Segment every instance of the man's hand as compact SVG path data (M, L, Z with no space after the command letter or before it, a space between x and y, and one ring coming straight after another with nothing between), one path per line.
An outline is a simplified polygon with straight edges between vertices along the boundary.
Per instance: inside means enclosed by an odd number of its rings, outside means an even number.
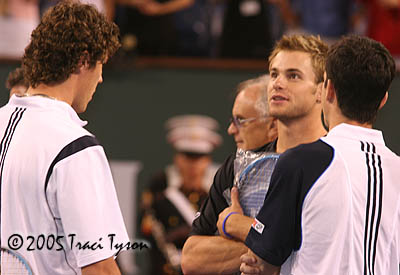
M240 267L241 275L256 274L261 274L261 270L259 266L257 266L257 261L256 257L250 254L250 250L249 249L248 253L244 254L240 257L241 263Z
M239 197L239 192L236 186L231 189L231 198L232 204L231 206L224 209L219 215L219 217L217 223L218 230L221 236L223 236L227 237L223 231L222 227L225 219L228 214L232 212L236 212L242 215L243 215L243 211L240 204Z
M274 266L269 264L260 258L256 255L249 249L248 252L240 257L241 263L240 267L241 275L279 275L280 271L280 267Z

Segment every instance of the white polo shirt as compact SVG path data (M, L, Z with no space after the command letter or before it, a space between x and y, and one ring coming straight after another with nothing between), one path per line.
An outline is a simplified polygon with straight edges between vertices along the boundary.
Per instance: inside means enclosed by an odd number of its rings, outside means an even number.
M386 147L380 131L344 124L340 124L331 130L328 135L313 143L298 146L282 154L274 170L264 205L260 211L245 242L250 249L270 264L281 266L281 274L322 274L326 275L333 274L341 275L346 274L399 274L400 248L400 158Z
M0 109L0 136L1 140L0 153L1 215L1 246L14 249L28 261L35 274L81 274L81 267L97 262L115 255L118 250L111 246L128 243L129 241L118 202L109 166L103 149L92 135L82 127L87 123L81 120L71 106L64 102L38 96L22 97L13 96L7 105Z

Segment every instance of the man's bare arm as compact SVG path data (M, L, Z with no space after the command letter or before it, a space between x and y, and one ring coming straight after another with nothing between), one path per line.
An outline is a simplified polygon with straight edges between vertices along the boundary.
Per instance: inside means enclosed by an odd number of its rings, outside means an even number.
M254 219L243 215L239 200L239 194L237 188L233 187L231 191L231 197L232 205L221 212L218 219L217 226L221 236L201 236L197 235L189 237L184 246L182 254L182 259L181 263L183 272L188 275L197 274L230 274L239 271L240 263L240 256L247 252L248 248L243 243L250 229L252 223ZM233 239L228 239L222 229L222 224L225 219L225 223L225 231L234 237ZM240 214L231 214L226 220L226 216L233 211Z
M240 263L240 256L247 252L248 248L241 242L233 240L230 240L220 236L202 236L196 235L188 238L183 248L182 255L181 264L184 275L205 274L230 274L239 271Z
M106 259L87 266L86 266L82 268L82 275L121 275L121 274L117 265L114 259L114 257L111 257Z

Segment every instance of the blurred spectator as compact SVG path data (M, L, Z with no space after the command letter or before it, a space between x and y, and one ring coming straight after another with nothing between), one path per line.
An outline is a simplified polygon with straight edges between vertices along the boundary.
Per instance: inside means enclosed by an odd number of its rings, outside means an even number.
M218 128L218 124L213 118L197 115L185 115L171 118L167 121L166 126L168 131L167 140L173 147L175 151L173 159L173 163L157 174L151 179L149 187L142 195L142 205L145 211L141 226L142 233L148 237L152 236L151 263L151 274L180 274L180 252L190 231L192 222L212 183L214 175L218 167L212 161L211 153L221 142L221 136L214 131Z
M287 33L299 33L319 35L328 43L332 43L344 35L350 32L351 28L351 17L354 11L355 2L352 0L274 0L268 0L269 2L274 4L278 7L287 26Z
M115 20L121 31L122 41L124 48L124 42L128 41L132 46L132 51L137 41L137 50L139 54L146 55L177 55L177 30L175 24L174 14L187 8L194 4L194 0L134 0L132 1L126 0L115 1L119 4L116 12L116 16Z
M39 11L38 0L0 0L0 58L11 59L19 59L22 57L25 48L28 44L32 30L39 24Z
M220 57L239 58L265 58L268 56L274 42L271 37L271 32L267 10L268 6L267 2L263 0L228 0L226 4L221 42Z
M177 47L176 54L180 56L210 56L212 51L210 43L211 43L210 24L212 5L209 0L195 0L193 5L186 9L179 11L174 14L174 23L177 33Z
M385 46L397 60L397 62L400 57L400 0L359 0L365 4L367 16L367 35L372 38L384 44ZM399 70L399 62L397 66Z
M95 5L99 11L105 14L108 19L113 20L114 16L115 2L120 1L118 0L79 0L80 2ZM62 0L39 0L40 9L40 13L42 16L44 12L49 8L55 5ZM127 0L123 0L121 1L125 1Z
M29 85L28 81L24 78L23 70L22 68L18 68L11 72L10 72L6 81L6 88L10 91L9 96L10 97L14 94L19 95L23 95L29 87Z

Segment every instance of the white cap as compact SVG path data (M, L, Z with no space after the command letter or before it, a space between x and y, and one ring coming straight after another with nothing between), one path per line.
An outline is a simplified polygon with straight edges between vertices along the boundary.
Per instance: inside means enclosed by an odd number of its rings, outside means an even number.
M165 124L165 126L168 131L167 140L177 151L204 154L209 154L218 146L222 143L222 138L216 131L219 127L218 122L214 119L210 117L201 115L181 115L169 119Z

